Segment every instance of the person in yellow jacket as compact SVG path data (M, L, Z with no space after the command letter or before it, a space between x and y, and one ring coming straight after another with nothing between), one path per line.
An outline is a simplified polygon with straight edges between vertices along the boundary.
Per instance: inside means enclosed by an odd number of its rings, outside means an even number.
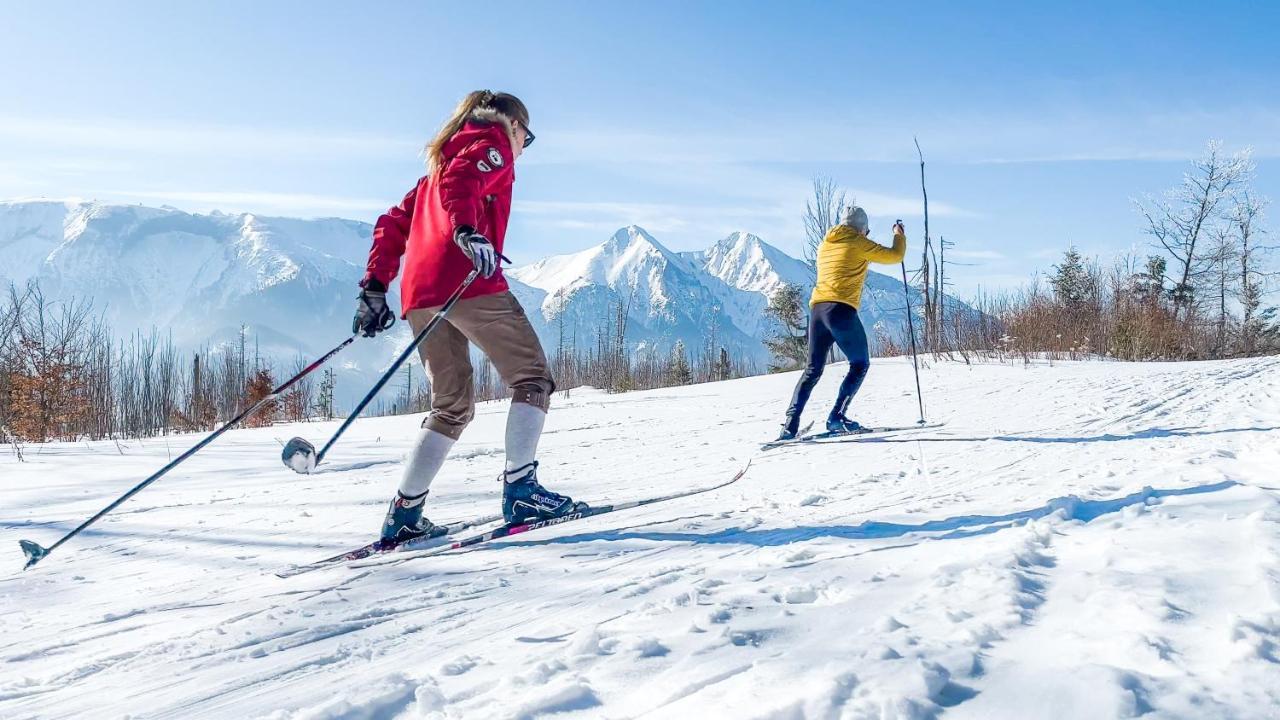
M827 419L826 425L828 432L849 432L859 429L860 425L846 417L847 408L866 376L870 363L867 339L858 311L869 263L892 264L902 262L906 252L905 230L900 221L893 226L894 235L892 247L885 247L869 239L869 217L861 207L853 206L846 209L841 223L828 232L818 248L816 284L810 299L811 316L808 335L808 364L794 391L779 440L794 439L798 433L801 415L813 389L822 375L831 346L836 344L849 360L849 369L841 385L836 402Z

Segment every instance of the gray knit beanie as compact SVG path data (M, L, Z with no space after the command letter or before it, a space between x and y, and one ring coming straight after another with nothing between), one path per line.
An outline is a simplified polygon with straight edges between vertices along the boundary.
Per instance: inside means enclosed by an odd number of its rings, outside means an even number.
M865 235L869 230L869 220L865 211L860 207L855 205L845 208L842 220L842 224L846 225Z

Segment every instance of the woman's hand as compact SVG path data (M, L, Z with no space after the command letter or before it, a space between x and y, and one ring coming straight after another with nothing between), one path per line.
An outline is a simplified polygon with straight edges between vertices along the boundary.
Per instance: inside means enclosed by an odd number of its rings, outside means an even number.
M357 309L352 325L352 333L362 333L366 337L374 337L378 332L385 331L395 323L395 314L387 307L386 298L386 287L378 280L371 278L366 280L358 299Z
M895 235L901 235L905 236L905 228L901 220L897 220L893 226L893 231Z
M496 271L498 266L497 253L491 242L484 236L475 232L473 228L463 225L454 230L454 241L459 246L472 262L474 267L483 278L490 278Z

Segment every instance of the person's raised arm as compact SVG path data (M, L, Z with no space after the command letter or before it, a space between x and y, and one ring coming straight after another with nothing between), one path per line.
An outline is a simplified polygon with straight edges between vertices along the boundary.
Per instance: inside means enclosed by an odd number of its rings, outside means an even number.
M893 227L894 235L892 247L885 247L866 237L861 238L863 242L862 253L867 261L882 264L892 264L901 262L905 258L906 250L906 244L905 229L899 221Z

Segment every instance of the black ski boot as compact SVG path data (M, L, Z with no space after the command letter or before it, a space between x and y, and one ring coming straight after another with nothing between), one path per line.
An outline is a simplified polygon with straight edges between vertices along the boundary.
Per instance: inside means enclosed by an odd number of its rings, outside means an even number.
M799 417L794 415L789 414L782 425L782 429L776 441L774 442L781 442L793 440L799 435Z
M503 482L503 515L507 523L511 525L559 517L587 509L586 503L572 501L570 497L552 492L541 486L536 477L537 461L504 473L500 478Z
M427 491L415 497L407 497L398 492L391 503L382 528L381 539L383 547L392 547L413 539L431 534L436 526L422 514Z
M826 424L827 431L830 433L851 433L863 431L863 427L857 422L849 419L842 414L834 414L828 417Z

